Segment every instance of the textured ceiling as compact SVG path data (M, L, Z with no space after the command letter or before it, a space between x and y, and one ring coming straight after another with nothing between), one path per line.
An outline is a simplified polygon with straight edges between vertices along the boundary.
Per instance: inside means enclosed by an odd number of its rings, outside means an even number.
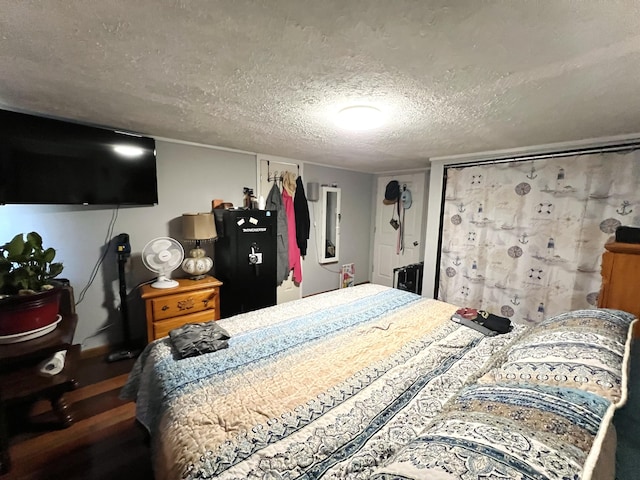
M640 1L578 1L276 0L87 0L63 1L2 0L0 22L0 106L136 131L147 134L375 172L425 167L428 157L476 152L635 133L640 131ZM373 132L346 133L333 125L330 115L352 102L378 105L388 116L388 123Z

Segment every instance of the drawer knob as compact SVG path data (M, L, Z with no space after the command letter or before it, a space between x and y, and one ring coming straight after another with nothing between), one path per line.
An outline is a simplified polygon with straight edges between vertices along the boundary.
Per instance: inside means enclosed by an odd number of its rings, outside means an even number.
M205 307L208 306L209 300L210 299L205 299L204 298L203 303Z
M163 311L165 311L169 309L170 308L166 305L165 305L160 309Z

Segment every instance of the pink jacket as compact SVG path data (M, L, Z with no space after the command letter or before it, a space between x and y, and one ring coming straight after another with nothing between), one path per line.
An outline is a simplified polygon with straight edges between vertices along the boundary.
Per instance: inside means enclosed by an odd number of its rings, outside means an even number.
M302 281L302 274L300 250L297 244L296 235L296 227L293 197L288 193L286 189L283 189L282 194L283 203L287 219L288 235L289 269L293 269L293 278L294 282L299 283Z

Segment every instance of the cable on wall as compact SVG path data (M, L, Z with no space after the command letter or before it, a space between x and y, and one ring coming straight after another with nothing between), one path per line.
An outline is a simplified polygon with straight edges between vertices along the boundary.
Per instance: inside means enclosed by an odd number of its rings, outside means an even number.
M112 211L112 216L107 229L107 233L104 242L105 248L103 253L94 266L86 285L81 291L78 296L78 301L76 302L76 306L80 304L84 299L86 293L93 283L97 275L98 271L110 249L113 233L119 210L119 205Z

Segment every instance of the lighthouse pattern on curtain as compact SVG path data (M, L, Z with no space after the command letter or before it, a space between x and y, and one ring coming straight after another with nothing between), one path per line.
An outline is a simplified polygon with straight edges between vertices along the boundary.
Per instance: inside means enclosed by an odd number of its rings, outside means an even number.
M623 225L640 226L640 191L637 187L640 176L640 150L623 153L603 153L447 169L438 298L456 305L483 309L509 318L516 323L537 323L549 316L572 309L596 307L601 283L600 265L605 243L611 240L617 227Z

